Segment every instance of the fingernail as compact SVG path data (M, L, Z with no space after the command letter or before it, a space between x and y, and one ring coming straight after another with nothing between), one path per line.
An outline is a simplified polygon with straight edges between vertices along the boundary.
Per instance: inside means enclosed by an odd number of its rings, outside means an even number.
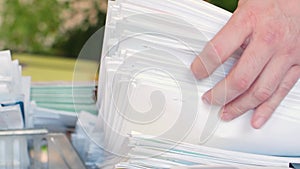
M256 129L258 129L262 127L265 123L267 119L263 117L260 117L256 119L253 123L253 127Z

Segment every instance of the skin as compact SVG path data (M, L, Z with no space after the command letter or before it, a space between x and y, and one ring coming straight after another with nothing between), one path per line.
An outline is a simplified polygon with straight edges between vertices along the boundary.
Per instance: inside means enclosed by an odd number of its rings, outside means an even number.
M221 118L225 121L229 121L241 115L249 110L255 110L251 122L252 126L257 129L262 127L298 80L300 76L300 0L240 0L238 7L229 21L206 46L199 56L195 58L191 66L191 69L197 79L202 79L208 77L218 67L228 59L236 50L240 49L244 50L237 62L226 77L203 95L202 100L206 103L222 106L221 113Z

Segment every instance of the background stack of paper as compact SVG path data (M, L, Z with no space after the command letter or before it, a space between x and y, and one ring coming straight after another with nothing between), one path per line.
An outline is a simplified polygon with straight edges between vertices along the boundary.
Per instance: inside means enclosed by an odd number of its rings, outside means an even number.
M40 128L46 128L52 131L64 131L71 128L74 128L77 120L78 114L82 111L86 111L96 115L98 109L96 106L96 89L95 85L86 83L73 83L36 83L31 86L31 109L29 116L31 127Z
M88 133L98 139L104 138L97 133L93 134L93 128L91 122L95 125L97 110L95 97L96 93L95 85L79 83L42 83L31 85L30 81L30 77L22 77L22 69L17 60L12 61L10 51L0 51L0 130L3 130L0 135L0 168L10 169L11 168L19 169L32 168L44 168L56 166L67 164L68 160L78 160L77 156L71 147L65 141L62 149L57 147L64 137L56 135L49 136L49 138L45 138L48 131L64 132L68 129L73 129L76 125L78 114L84 110L78 123L76 132L73 138L74 143L79 147L84 146L82 154L83 159L87 162L98 162L101 155L101 150L93 143L85 132L85 130L89 125L90 129ZM43 160L41 153L42 146L50 146L44 151L47 157ZM49 130L25 130L29 128L45 128ZM62 152L67 152L70 150L68 157L63 157ZM61 154L50 156L57 151ZM85 123L84 127L80 124ZM73 165L67 165L68 168ZM79 160L77 164L81 164Z
M22 129L27 127L27 117L29 108L30 96L30 77L22 77L22 69L19 64L18 60L12 60L10 51L0 51L0 130L5 130ZM0 137L0 168L27 168L29 162L27 144L26 140L22 139L16 139L6 138Z
M1 51L0 54L0 130L11 129L21 129L25 127L25 118L28 112L29 105L30 89L30 77L22 77L22 69L17 60L12 61L10 51Z
M298 135L300 118L300 106L300 87L298 83L276 111L270 121L260 130L253 130L250 125L251 111L231 123L220 122L219 113L220 107L205 105L201 101L202 94L224 78L243 51L239 50L208 78L200 81L196 80L190 70L190 65L193 60L201 51L205 45L222 27L232 14L200 0L188 0L184 1L178 0L150 0L146 1L134 0L109 1L99 81L99 125L95 127L95 131L104 131L104 142L102 146L107 150L108 157L126 157L128 139L127 134L133 131L168 139L178 142L185 142L195 144L203 144L224 149L271 155L294 156L300 155L300 144ZM290 136L297 136L291 140Z
M33 83L31 87L31 100L35 102L39 107L70 112L79 112L83 110L88 111L94 114L98 114L97 109L95 106L95 100L96 88L94 84L74 82L75 83L69 82L53 83Z
M96 105L96 88L94 83L36 83L32 85L30 77L22 77L22 69L17 60L12 61L10 51L1 51L0 54L0 129L11 129L34 128L46 128L52 131L65 131L70 128L74 128L76 124L78 113L84 110L96 115L98 109Z

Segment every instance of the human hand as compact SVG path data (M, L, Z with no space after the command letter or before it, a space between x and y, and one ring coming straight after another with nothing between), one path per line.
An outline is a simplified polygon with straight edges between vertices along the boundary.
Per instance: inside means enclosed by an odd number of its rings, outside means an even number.
M223 63L240 47L244 49L242 55L226 77L210 90L205 93L202 97L203 101L207 103L223 106L221 117L224 121L229 121L250 110L255 109L251 123L254 128L258 128L262 127L272 114L280 103L292 88L298 80L300 76L300 0L240 0L238 7L229 21L223 28L206 46L199 56L192 63L191 68L196 78L201 79L208 76L219 66Z

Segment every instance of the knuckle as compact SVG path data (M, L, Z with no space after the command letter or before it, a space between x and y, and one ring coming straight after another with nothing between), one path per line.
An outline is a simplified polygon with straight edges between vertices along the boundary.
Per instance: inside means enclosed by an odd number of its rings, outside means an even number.
M247 26L251 26L255 25L256 20L257 16L257 14L260 12L258 11L254 8L247 8L247 10L245 10L238 8L236 12L234 13L235 15L236 22L233 22L233 26L240 28L241 26L242 25Z
M217 98L218 97L213 97L213 104L223 106L225 105L226 101L225 99ZM225 97L224 96L224 98L225 98Z
M264 44L269 45L276 44L283 40L287 30L286 31L286 26L281 22L283 21L274 21L270 22L266 24L267 25L261 27L261 31L262 32L258 33L258 38L261 38L258 40L261 40Z
M273 91L271 88L266 87L262 87L260 88L254 92L253 97L260 102L262 102L266 100L272 95Z
M264 104L259 108L264 111L260 111L260 116L262 116L266 118L269 118L271 114L275 111L276 108L277 107L269 103L266 103Z
M242 108L241 109L238 105L232 104L230 104L226 106L226 110L229 114L230 113L236 117L244 113L244 109L243 111Z
M289 70L291 71L287 74L286 79L283 80L280 84L277 90L277 93L278 91L280 97L283 98L287 95L297 82L299 80L300 76L300 66L294 66Z
M292 87L293 87L293 83L289 81L285 81L281 83L278 89L278 92L281 97L283 97L287 95Z
M232 79L231 85L233 89L241 93L242 92L246 91L249 87L251 83L250 82L248 76L243 76L239 77L236 77Z
M279 41L281 38L282 37L280 29L279 30L276 26L275 28L271 28L265 31L264 32L262 36L261 35L261 40L266 44L268 45L273 44Z

